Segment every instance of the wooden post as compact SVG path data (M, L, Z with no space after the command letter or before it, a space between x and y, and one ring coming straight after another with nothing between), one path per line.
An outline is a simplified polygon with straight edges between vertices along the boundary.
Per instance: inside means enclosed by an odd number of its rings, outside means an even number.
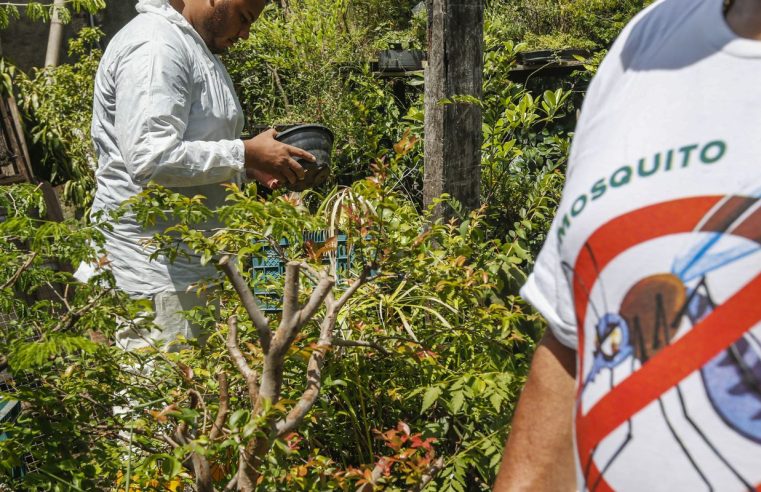
M442 105L441 100L455 96L472 96L480 99L482 94L483 66L483 0L426 0L428 12L428 65L425 76L425 154L424 201L427 206L440 194L447 193L462 203L467 210L480 207L480 170L482 137L482 112L478 105L464 102ZM449 215L447 210L437 210L437 217Z

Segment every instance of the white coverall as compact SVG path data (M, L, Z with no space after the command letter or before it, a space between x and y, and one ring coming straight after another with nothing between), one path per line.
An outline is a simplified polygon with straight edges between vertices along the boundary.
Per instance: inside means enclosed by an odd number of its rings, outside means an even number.
M93 213L113 210L140 191L151 181L188 196L203 195L211 208L223 204L225 193L221 183L240 182L245 178L243 142L239 138L244 122L241 108L230 77L219 59L210 52L199 35L181 14L171 7L167 0L140 0L137 7L139 14L113 38L103 56L96 76L92 128L92 134L98 156L97 183ZM196 329L176 313L178 309L187 310L202 302L194 293L186 291L191 284L216 275L213 266L201 266L197 257L192 260L178 258L173 264L161 256L149 261L151 251L142 242L172 224L163 222L152 228L141 227L132 216L128 215L113 224L113 231L104 230L108 259L118 286L132 297L153 299L159 330L147 333L126 328L117 334L117 344L128 350L148 346L147 338L166 351L179 334L188 338L197 337ZM77 278L86 278L85 268L81 268ZM210 229L219 224L209 223L204 226Z

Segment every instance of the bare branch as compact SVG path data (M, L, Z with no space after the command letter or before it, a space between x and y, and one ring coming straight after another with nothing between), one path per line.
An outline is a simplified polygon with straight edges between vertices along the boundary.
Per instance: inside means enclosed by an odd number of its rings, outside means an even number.
M306 415L311 409L319 396L322 382L321 373L326 352L331 348L329 343L325 345L318 345L314 350L309 360L307 374L307 386L299 400L294 406L285 418L278 422L276 426L276 433L277 437L281 437L293 431L300 426Z
M174 432L174 439L182 446L187 446L188 442L186 434L187 430L187 425L185 422L181 422L177 427Z
M334 339L332 344L336 346L347 347L360 347L371 348L385 355L389 355L389 352L385 348L378 344L373 342L363 341L359 341L339 339Z
M90 311L97 305L99 304L102 298L111 293L111 289L108 289L101 292L88 303L84 306L76 311L67 313L56 326L52 328L52 332L64 331L69 329L83 316Z
M12 286L16 282L23 273L25 271L29 268L36 257L38 253L34 252L31 252L28 258L24 262L10 278L0 287L0 291Z
M371 270L369 266L365 266L361 274L344 293L339 299L336 303L334 308L336 312L340 311L346 303L367 280L369 276Z
M236 489L238 481L238 474L237 472L234 476L228 483L223 490L223 492L232 492Z
M293 320L297 315L299 307L299 282L300 264L296 262L290 262L286 264L285 271L284 296L283 303L282 320L275 337L275 344L276 350L279 349L278 341L282 339L282 331L284 327L292 328Z
M239 296L243 305L256 328L261 345L265 354L269 352L272 335L269 325L269 321L259 308L255 297L250 288L237 269L234 259L227 254L219 260L218 265L221 270L225 273Z
M312 293L308 302L298 313L296 324L300 327L307 323L314 315L323 303L335 284L335 279L323 272L319 281Z
M302 271L313 284L317 285L319 282L319 274L316 269L312 267L312 266L305 262L301 262L300 265Z
M273 355L280 358L287 352L302 327L312 318L328 295L336 281L324 272L320 272L320 279L313 291L307 304L302 308L298 309L299 274L302 264L295 262L290 262L286 268L286 280L284 305L281 323L273 340Z
M246 381L249 395L252 405L255 405L257 400L259 391L258 382L258 375L255 371L251 369L239 347L237 331L237 316L231 316L228 320L228 324L229 330L226 345L230 356L239 371Z
M432 463L429 466L423 474L420 480L416 486L410 491L414 492L421 492L436 476L441 470L444 466L444 457L440 457Z
M208 414L205 402L203 398L199 392L194 389L188 390L188 394L190 398L190 408L194 410L200 407L203 411L203 424L200 429L205 429L207 424Z
M223 371L218 374L219 392L219 407L216 418L212 426L209 436L210 440L213 441L217 440L223 434L223 430L229 411L229 385L227 379L226 373Z
M163 440L167 443L174 448L178 448L182 446L168 435L164 433L163 433L161 434L160 435L161 439Z
M275 433L279 438L295 430L299 426L318 398L322 383L321 373L326 353L331 348L333 339L333 331L336 322L337 312L334 308L334 298L331 291L325 300L328 305L328 311L320 326L320 338L310 357L307 368L307 385L301 397L285 418L276 424Z

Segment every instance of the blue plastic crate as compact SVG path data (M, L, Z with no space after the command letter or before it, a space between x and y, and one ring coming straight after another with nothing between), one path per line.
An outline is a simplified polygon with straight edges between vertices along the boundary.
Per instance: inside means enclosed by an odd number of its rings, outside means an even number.
M0 398L0 423L13 422L18 418L21 408L20 402L13 400ZM25 470L23 466L12 468L9 478L14 479L20 478L24 476ZM10 379L6 372L0 375L0 383L5 383ZM0 442L9 438L8 434L3 431L0 435Z
M285 272L285 264L279 255L277 250L267 245L261 250L267 254L263 257L254 257L252 261L253 277L253 292L261 302L259 306L264 312L276 313L281 311L282 299L276 294L263 287L272 280L283 276ZM323 256L322 261L323 265L331 265L331 261L335 261L336 274L339 278L348 271L354 258L353 251L349 246L347 236L343 234L336 234L337 243L336 249L329 254ZM315 249L319 249L331 236L328 231L322 231L304 232L302 236L302 244L305 248L308 242L312 243ZM280 248L286 248L291 244L285 239L281 239L279 243Z

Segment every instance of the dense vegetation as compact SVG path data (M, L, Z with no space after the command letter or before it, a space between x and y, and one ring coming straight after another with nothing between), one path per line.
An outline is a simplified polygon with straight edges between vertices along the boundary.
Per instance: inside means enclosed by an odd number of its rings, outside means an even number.
M266 441L268 430L303 398L308 366L319 361L321 390L301 425L269 443L258 464L261 490L487 490L495 475L513 409L543 325L517 295L548 228L561 188L573 125L590 73L518 83L508 77L519 53L533 47L580 47L590 50L591 69L626 20L647 2L640 0L492 0L486 4L482 209L469 212L452 203L459 216L447 223L434 223L420 202L423 165L421 75L389 80L371 72L373 54L393 41L416 47L424 45L425 13L412 14L416 2L383 0L289 0L287 11L270 4L247 41L239 44L225 58L246 111L249 134L261 126L317 120L336 132L332 182L301 197L230 188L230 202L220 210L207 210L202 197L188 198L154 186L128 205L147 223L166 213L180 220L172 234L156 238L155 246L172 255L179 240L226 273L224 256L239 257L241 267L275 249L285 260L298 260L307 274L296 282L302 301L316 294L323 271L337 273L336 299L356 285L357 290L337 313L328 344L323 327L331 306L327 300L298 331L283 358L282 389L277 401L254 408L249 400L247 373L231 348L230 335L251 370L266 364L255 313L231 284L229 274L202 286L214 299L209 308L187 314L208 327L208 344L170 355L154 351L126 353L110 344L118 324L151 310L147 302L130 300L116 290L106 269L88 285L76 284L66 266L89 260L102 263L96 220L82 218L93 192L92 155L88 128L93 75L101 52L94 48L98 30L85 29L70 46L75 63L24 75L3 64L6 88L15 92L25 115L39 175L55 182L75 214L62 224L39 220L44 204L32 185L0 189L0 206L7 216L0 224L0 364L7 365L14 381L0 386L0 398L23 401L19 417L0 422L0 482L15 490L179 490L199 477L196 463L207 462L214 486L220 491L235 474L240 451L249 443ZM338 239L304 244L303 231L341 231L352 249L350 270L335 271ZM257 285L278 299L290 289L285 278L271 278ZM201 235L194 226L213 215L224 225L211 239ZM240 268L250 285L250 268Z

